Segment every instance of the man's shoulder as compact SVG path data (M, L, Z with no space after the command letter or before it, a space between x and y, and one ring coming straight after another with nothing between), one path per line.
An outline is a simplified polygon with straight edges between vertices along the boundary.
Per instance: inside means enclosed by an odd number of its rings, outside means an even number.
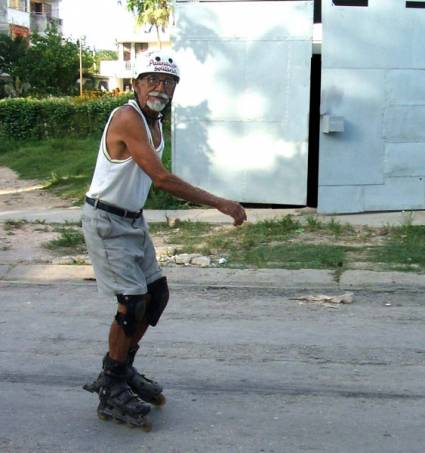
M116 109L113 117L113 121L115 124L123 122L126 124L130 121L131 122L136 121L140 121L140 116L133 107L132 107L128 104L126 104Z
M139 114L134 108L127 104L118 108L115 112L109 127L110 135L121 141L122 141L124 137L135 137L139 140L147 137L147 132L142 119Z
M138 116L138 115L135 109L129 104L125 104L117 108L115 115L116 116L127 116L129 115L134 116Z

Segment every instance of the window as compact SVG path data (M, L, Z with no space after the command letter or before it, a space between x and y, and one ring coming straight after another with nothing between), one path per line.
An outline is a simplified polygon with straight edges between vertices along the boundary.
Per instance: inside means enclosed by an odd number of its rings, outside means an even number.
M132 84L131 79L126 78L124 79L123 80L123 88L124 92L128 92L132 90Z
M135 43L135 49L136 57L141 53L146 50L148 49L148 43Z
M131 59L131 43L123 43L123 57L124 61L130 61Z
M48 15L47 16L51 17L52 15L52 5L48 3L45 3L44 6L44 13Z
M32 2L31 5L31 12L37 14L43 14L43 3L37 2Z

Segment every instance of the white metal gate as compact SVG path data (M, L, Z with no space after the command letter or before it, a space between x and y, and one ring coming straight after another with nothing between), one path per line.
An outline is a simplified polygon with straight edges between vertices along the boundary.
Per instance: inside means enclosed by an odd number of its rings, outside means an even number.
M318 210L325 213L374 211L425 208L425 54L423 50L423 35L425 27L425 1L387 0L323 0L322 93L321 111L322 115L319 174L319 197Z
M191 183L223 196L244 202L304 205L306 201L307 179L310 73L312 47L313 1L270 1L225 2L178 2L176 6L176 33L174 45L181 68L181 81L177 87L173 110L173 171Z

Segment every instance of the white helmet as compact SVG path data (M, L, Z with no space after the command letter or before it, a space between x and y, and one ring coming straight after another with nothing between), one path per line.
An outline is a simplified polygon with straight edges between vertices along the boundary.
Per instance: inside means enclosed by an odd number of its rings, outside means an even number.
M143 74L150 73L159 73L168 74L174 76L179 80L180 78L180 72L172 54L169 52L161 50L143 52L136 60L133 72L133 77L136 78Z

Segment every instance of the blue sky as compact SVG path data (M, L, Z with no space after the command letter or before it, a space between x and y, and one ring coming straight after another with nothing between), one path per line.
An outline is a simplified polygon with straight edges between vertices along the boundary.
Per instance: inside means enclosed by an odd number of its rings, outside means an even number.
M76 40L81 36L86 36L88 45L97 49L116 49L115 41L120 35L133 26L134 20L132 15L126 11L125 4L125 0L122 1L124 6L119 6L117 0L62 0L60 8L60 16L63 20L63 34Z

